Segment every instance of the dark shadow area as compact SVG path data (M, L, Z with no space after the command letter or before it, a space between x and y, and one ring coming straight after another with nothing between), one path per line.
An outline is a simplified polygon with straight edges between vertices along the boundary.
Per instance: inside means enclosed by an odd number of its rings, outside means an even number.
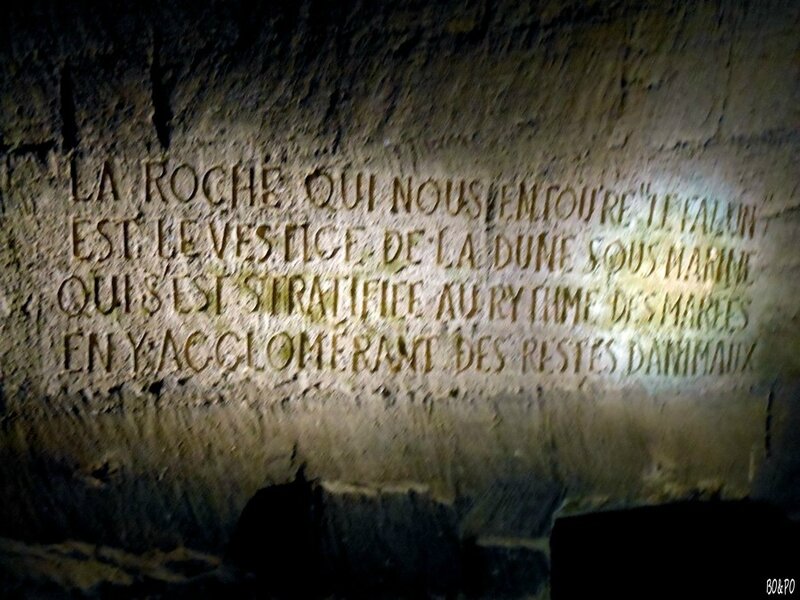
M425 597L431 594L453 594L461 588L462 564L457 515L452 506L437 501L427 494L412 490L393 492L362 490L333 492L326 489L323 498L323 528L320 532L322 575L326 590L350 597Z
M263 591L279 597L316 597L324 587L321 580L321 556L320 537L321 501L319 488L305 479L302 468L293 482L260 489L246 506L229 545L229 559L242 568L256 575L259 588Z
M682 503L569 517L556 520L551 539L551 590L553 600L579 598L767 598L767 579L800 579L800 528L777 509L761 503L712 501Z
M305 478L301 471L294 482L263 488L253 497L244 510L228 549L228 559L240 569L254 576L258 592L266 597L291 598L333 597L348 598L424 598L431 597L514 598L529 597L546 585L550 569L546 554L526 540L462 538L459 533L459 515L455 506L435 500L427 493L412 489L395 491L349 488L332 490Z
M469 598L529 598L543 588L549 578L549 563L546 555L537 549L521 545L476 543L473 539L464 544L462 553L464 574L463 589Z

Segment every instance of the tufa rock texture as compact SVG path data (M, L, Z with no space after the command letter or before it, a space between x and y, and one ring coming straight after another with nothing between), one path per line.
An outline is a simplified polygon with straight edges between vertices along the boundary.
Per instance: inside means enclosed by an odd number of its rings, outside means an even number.
M788 0L741 2L487 2L190 2L105 4L31 1L4 9L0 35L0 536L30 544L28 562L66 550L46 544L94 544L137 555L158 547L223 556L244 525L276 517L251 513L305 472L313 519L294 515L308 536L320 571L361 581L368 588L424 582L425 589L523 590L547 594L548 540L556 516L685 500L758 499L800 517L800 401L798 150L800 146L799 4ZM255 570L260 559L239 554ZM293 539L279 526L275 539Z

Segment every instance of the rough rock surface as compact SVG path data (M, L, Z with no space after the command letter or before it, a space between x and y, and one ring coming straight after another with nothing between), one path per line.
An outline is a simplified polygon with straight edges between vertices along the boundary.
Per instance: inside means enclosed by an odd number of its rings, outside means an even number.
M477 554L513 567L530 550L546 579L546 541L556 515L684 500L758 498L800 517L800 387L798 151L800 147L799 4L790 0L693 2L493 1L477 2L326 2L14 3L0 25L0 535L36 544L80 540L135 552L178 546L222 556L246 505L261 488L293 481L301 465L341 510L329 528L356 565L372 543L413 544L420 531L403 522L455 531L459 540L502 540ZM386 501L361 504L354 492ZM423 489L423 506L407 498Z

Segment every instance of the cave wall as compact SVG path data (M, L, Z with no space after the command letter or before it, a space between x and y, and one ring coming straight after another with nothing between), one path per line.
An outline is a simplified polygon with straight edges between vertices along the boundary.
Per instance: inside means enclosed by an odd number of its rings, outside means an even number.
M546 541L554 515L693 499L762 498L798 515L798 302L800 291L798 184L798 3L774 2L667 2L299 3L190 2L105 4L29 2L4 9L0 47L0 374L0 535L38 542L78 539L135 550L182 545L216 553L228 542L246 502L262 487L292 480L300 467L343 506L350 496L415 493L455 509L463 536ZM462 311L457 291L481 294L477 311ZM351 286L377 281L354 301ZM335 309L331 289L342 284Z

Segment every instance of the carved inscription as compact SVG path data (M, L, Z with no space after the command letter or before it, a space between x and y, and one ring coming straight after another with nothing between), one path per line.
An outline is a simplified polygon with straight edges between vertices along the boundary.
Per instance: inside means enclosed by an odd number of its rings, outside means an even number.
M63 376L150 377L155 375L257 377L309 374L419 376L432 374L569 382L591 378L668 380L701 377L734 378L754 372L759 348L752 291L764 227L756 200L728 199L658 188L654 182L615 186L602 182L558 181L522 176L499 178L392 173L315 166L307 169L243 162L230 163L154 158L128 163L110 159L97 162L71 161L63 233L66 270L44 290L60 327L52 344Z

